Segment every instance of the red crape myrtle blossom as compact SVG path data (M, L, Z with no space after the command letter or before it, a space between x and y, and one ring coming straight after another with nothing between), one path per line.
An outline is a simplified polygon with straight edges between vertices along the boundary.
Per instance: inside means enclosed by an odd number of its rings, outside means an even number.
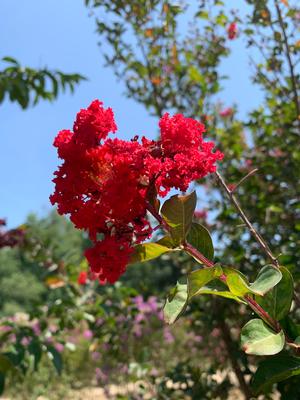
M111 109L104 109L100 101L94 100L88 108L80 111L77 115L72 132L67 130L60 131L55 139L54 144L63 163L55 173L55 193L50 196L51 204L57 204L59 214L69 214L71 220L77 228L87 230L95 246L85 251L93 275L98 277L101 283L116 281L125 270L133 250L134 244L140 243L151 236L152 230L147 219L147 210L150 194L156 191L161 196L165 196L173 187L185 192L191 182L215 171L215 163L223 157L219 151L211 152L215 144L203 141L202 133L206 130L201 123L178 114L173 117L165 114L160 121L161 139L157 141L149 140L143 137L140 144L136 137L130 141L107 138L109 133L114 133L117 129Z
M234 40L237 36L238 31L237 24L234 22L230 24L227 29L228 38L231 40Z

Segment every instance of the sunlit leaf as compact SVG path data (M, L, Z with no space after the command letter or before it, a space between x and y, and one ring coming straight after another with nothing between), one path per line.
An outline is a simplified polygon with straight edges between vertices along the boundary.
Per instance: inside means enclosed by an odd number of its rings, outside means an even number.
M147 261L154 259L167 252L171 249L167 247L157 243L143 243L145 244L140 244L134 247L134 252L131 256L130 259L130 263L144 262Z
M277 333L272 330L260 319L252 319L242 328L241 335L241 344L243 349L247 354L258 355L271 355L279 353L283 349L285 342L285 337L283 331Z
M186 308L188 297L188 291L187 284L182 284L178 283L171 291L166 301L164 308L164 320L169 324L174 323L184 311Z

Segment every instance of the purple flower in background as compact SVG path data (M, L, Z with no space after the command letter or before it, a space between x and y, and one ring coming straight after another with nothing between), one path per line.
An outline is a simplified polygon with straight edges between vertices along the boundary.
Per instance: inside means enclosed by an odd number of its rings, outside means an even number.
M24 346L28 346L30 343L31 342L31 338L27 337L23 337L21 340L21 344Z
M38 321L36 322L32 325L32 329L35 334L35 335L39 336L41 333L41 331L40 326Z
M93 332L90 330L88 329L84 331L83 334L83 335L85 339L89 339L93 338Z
M98 327L102 325L104 323L104 319L102 318L98 318L96 321L95 325Z
M198 343L202 342L203 338L203 337L199 335L195 335L194 337L194 341L197 343Z
M139 323L145 320L146 319L144 314L142 313L140 313L136 315L135 320L136 323Z
M62 353L64 349L64 345L61 343L58 342L54 344L55 349L60 353Z
M97 367L95 370L96 379L98 383L106 384L105 383L107 382L108 378L107 374L104 373L101 369Z
M133 330L133 334L137 337L141 337L142 335L142 329L141 325L137 325L139 324L135 325L134 324Z
M11 330L12 328L10 326L4 325L2 326L0 326L0 331L3 332L7 332Z
M99 360L101 356L100 352L95 351L91 353L91 357L93 361L97 361Z
M148 304L150 308L150 309L152 312L156 312L158 309L157 298L154 296L150 296L148 300Z
M168 328L165 328L163 333L164 339L167 342L165 343L169 343L169 344L174 342L174 337Z

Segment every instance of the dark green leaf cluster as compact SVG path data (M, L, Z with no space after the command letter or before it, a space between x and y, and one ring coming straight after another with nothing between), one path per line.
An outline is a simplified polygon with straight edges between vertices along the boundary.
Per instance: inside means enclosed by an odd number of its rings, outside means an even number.
M71 74L67 74L60 71L52 71L46 68L40 69L35 69L21 66L18 61L11 57L5 57L1 60L5 67L0 70L0 103L2 103L7 96L11 102L17 102L24 110L31 105L35 105L41 100L53 101L59 94L59 92L63 92L68 89L73 93L76 85L87 78L77 73Z

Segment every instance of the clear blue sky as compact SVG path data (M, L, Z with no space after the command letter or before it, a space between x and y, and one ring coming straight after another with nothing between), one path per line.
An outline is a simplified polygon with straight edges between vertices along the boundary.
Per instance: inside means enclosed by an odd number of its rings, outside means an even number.
M66 72L78 72L88 77L89 81L81 84L76 90L74 95L66 94L62 95L53 103L42 102L33 108L24 111L17 105L6 101L0 105L0 217L7 217L8 225L12 227L22 223L29 212L37 212L40 216L50 210L49 195L53 191L52 175L58 164L57 156L52 144L55 135L60 129L71 128L75 116L78 110L87 106L93 99L98 98L104 101L105 105L113 107L119 130L118 135L122 138L129 138L138 133L154 137L157 132L157 120L149 116L144 107L123 96L124 88L116 79L111 69L103 67L103 60L97 42L99 38L95 32L95 23L81 0L29 0L16 2L11 0L0 0L0 58L11 55L25 65L37 68L46 66ZM238 102L242 115L257 104L258 92L249 81L249 68L244 45L240 40L230 42L234 53L222 66L222 72L231 76L221 97L224 102L229 105L233 102ZM235 6L242 4L243 0L235 0Z

